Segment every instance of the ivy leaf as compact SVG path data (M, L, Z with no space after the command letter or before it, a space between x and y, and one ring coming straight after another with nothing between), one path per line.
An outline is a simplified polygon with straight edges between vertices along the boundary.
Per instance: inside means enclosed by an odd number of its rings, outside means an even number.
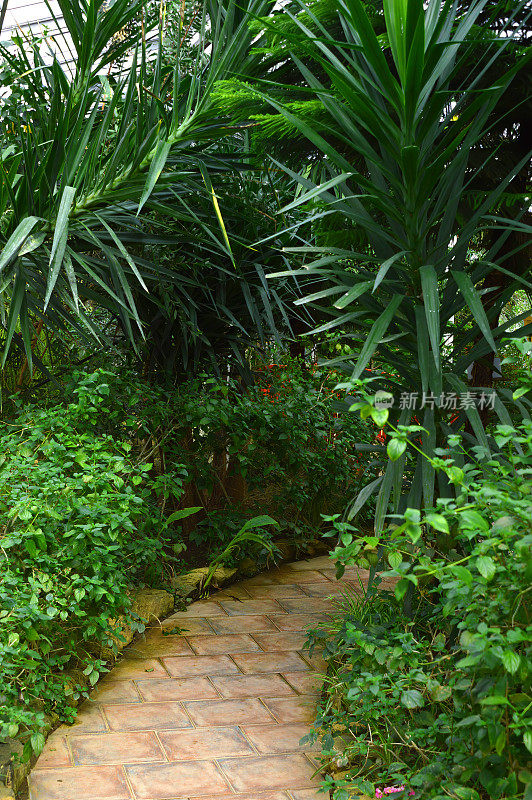
M488 581L492 579L495 574L496 570L496 564L490 556L480 556L476 561L477 568L482 576Z
M512 650L508 650L504 652L502 658L502 662L505 668L510 674L514 674L519 669L520 663L520 656Z
M402 705L409 709L420 708L424 706L424 702L422 694L418 690L410 689L402 692L400 699Z

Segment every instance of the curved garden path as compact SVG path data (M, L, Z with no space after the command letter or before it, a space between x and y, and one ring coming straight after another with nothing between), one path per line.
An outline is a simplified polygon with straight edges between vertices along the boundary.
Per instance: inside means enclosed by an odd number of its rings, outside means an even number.
M186 612L175 614L125 649L121 659L82 706L76 724L60 728L51 735L29 779L31 800L238 800L319 800L318 784L311 750L298 744L313 720L320 682L314 671L321 668L320 658L303 651L306 627L316 625L334 606L334 596L342 593L342 583L336 582L330 559L324 557L287 565L245 581L192 604Z

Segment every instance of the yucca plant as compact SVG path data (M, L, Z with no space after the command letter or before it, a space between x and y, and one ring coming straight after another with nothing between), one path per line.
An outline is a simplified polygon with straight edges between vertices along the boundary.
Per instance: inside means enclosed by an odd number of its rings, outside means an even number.
M303 302L322 305L327 299L330 319L317 330L354 329L364 342L351 369L353 379L375 378L374 388L394 394L393 420L401 426L417 422L421 427L421 449L432 453L451 432L464 429L470 443L490 451L490 442L477 405L470 402L466 370L471 363L498 352L501 338L529 333L532 326L523 326L526 312L499 324L500 312L517 288L532 288L526 268L516 268L512 258L524 243L513 239L515 230L524 231L528 201L509 219L497 212L506 189L529 161L530 152L495 186L487 178L487 162L496 160L496 150L488 150L478 166L482 143L497 114L498 103L525 62L519 58L509 67L503 56L512 48L512 12L508 13L504 36L489 36L474 26L487 2L476 0L459 13L457 3L434 0L383 0L385 34L378 37L361 0L338 0L337 8L344 35L333 38L314 15L312 34L301 15L293 14L293 22L312 40L316 58L328 77L326 86L296 55L292 55L308 85L328 116L318 129L269 95L270 104L313 143L322 156L320 165L289 174L300 185L298 197L286 210L300 206L309 208L309 219L327 217L344 224L346 243L353 229L364 236L361 248L329 247L317 238L298 250L308 261L295 275L316 285ZM382 445L383 474L356 499L351 514L377 490L376 529L381 529L389 507L433 505L436 476L429 462L422 457L408 468L405 454L395 450L389 460ZM503 396L494 396L495 411L504 422L510 421ZM489 282L495 272L507 278L494 294ZM406 402L416 393L419 410L414 410ZM525 3L517 3L514 11L522 14ZM300 3L308 19L312 10ZM453 487L439 486L440 492L449 492ZM473 167L471 152L478 154Z
M277 303L266 284L260 259L250 259L243 270L235 258L224 219L224 199L217 194L223 177L246 168L244 146L211 100L214 84L236 72L253 75L255 60L249 53L251 39L247 17L267 13L272 0L252 0L243 7L232 0L213 0L200 6L195 35L172 64L165 63L164 47L148 48L148 0L115 0L108 9L102 0L58 0L70 40L71 58L50 57L43 40L20 37L0 50L11 86L3 101L6 110L0 166L0 305L5 359L14 342L26 354L31 368L33 325L41 322L55 333L72 329L97 335L90 306L97 304L117 316L133 342L138 342L153 314L143 318L147 297L199 341L209 342L200 313L220 318L220 328L234 326L234 309L212 290L200 267L203 260L210 271L219 271L219 284L229 275L247 311L248 337L257 337L257 326L272 317ZM158 253L179 250L178 262L158 258ZM185 26L176 41L186 41Z

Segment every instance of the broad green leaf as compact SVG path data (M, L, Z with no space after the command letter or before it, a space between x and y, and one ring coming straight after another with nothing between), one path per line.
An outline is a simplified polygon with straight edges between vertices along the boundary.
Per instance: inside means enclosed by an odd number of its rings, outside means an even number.
M400 697L400 701L402 705L409 709L420 708L424 706L424 702L423 697L420 691L414 689L410 689L402 692Z
M403 559L400 553L396 552L390 552L387 557L389 563L392 569L395 570L401 565Z
M503 653L502 662L506 670L511 674L516 673L519 668L521 662L520 655L511 650L508 650Z
M487 533L489 529L489 526L486 520L478 512L473 509L466 509L461 511L459 515L460 529L476 531L478 533Z
M387 449L387 454L391 461L395 461L400 458L406 449L407 445L406 440L396 439L398 438L393 438L388 442Z
M476 564L477 568L482 576L488 581L492 579L496 572L496 564L490 556L479 556L476 560Z
M449 699L452 695L452 691L450 687L442 685L438 685L430 691L430 696L433 701L438 702L443 702Z
M426 515L425 520L432 527L436 530L444 533L449 534L449 527L448 523L446 519L443 515L436 513L430 513Z
M468 586L472 584L473 577L471 572L467 568L462 565L456 565L452 564L449 568L452 574L457 578Z

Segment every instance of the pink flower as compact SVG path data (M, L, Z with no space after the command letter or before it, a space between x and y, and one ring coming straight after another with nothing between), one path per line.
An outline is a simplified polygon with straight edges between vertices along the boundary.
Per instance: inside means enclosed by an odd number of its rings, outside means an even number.
M375 796L378 800L386 795L396 793L405 789L404 785L398 787L390 786L391 787L386 787L382 790L376 787ZM414 796L415 792L411 789L408 793L409 796Z

